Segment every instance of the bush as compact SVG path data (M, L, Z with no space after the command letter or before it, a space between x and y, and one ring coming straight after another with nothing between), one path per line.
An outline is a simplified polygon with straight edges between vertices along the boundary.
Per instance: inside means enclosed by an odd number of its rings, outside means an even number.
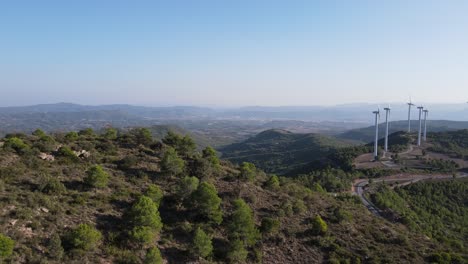
M87 176L85 177L84 182L90 186L97 188L102 188L107 186L109 177L108 175L100 165L96 165L92 167L86 172Z
M76 162L80 159L77 156L70 148L66 146L63 146L59 148L58 152L58 156L62 157L74 162Z
M194 235L193 239L192 250L192 254L195 256L205 258L209 256L212 252L213 251L213 247L211 239L211 237L204 232L201 228L197 228Z
M268 180L266 183L266 187L270 189L275 190L279 189L280 185L280 183L279 179L277 175L272 175Z
M104 138L109 140L113 140L117 139L118 133L118 131L114 128L107 128L104 133L103 136Z
M12 239L2 234L0 234L0 260L3 259L10 257L13 253L13 251L15 243Z
M29 146L21 139L17 137L10 137L12 138L7 138L5 141L4 148L10 148L17 152L19 154L24 154L29 148Z
M150 184L147 189L144 195L152 199L155 204L156 204L158 208L163 198L164 194L160 187L159 186L154 184Z
M76 141L79 137L78 133L74 131L67 133L65 136L66 141L71 142Z
M162 157L161 165L162 169L166 174L174 176L179 174L183 172L185 168L185 161L178 156L177 153L174 148L169 147L164 154L163 159Z
M260 230L264 235L277 233L280 227L280 221L277 219L275 219L268 217L262 219Z
M219 225L222 221L222 211L220 206L221 204L221 198L219 198L216 188L210 183L204 182L199 185L197 190L192 195L192 200L198 212L209 220Z
M218 169L220 166L220 161L215 150L211 147L206 147L202 152L202 157L207 160L208 160L211 165L215 168Z
M313 219L312 224L312 233L316 235L323 235L328 231L328 227L326 223L321 217L321 216L318 215Z
M57 179L47 175L41 175L38 190L41 192L48 194L57 194L57 195L65 192L66 191L66 187Z
M255 180L256 174L256 168L254 164L247 162L243 162L240 167L240 173L239 177L244 180L253 181Z
M102 238L102 234L92 226L87 224L80 224L77 228L71 231L68 235L68 242L72 248L77 249L88 251L97 247Z
M160 251L157 247L151 247L147 252L145 258L143 262L145 264L162 264L163 262L163 260Z
M242 241L247 245L250 246L254 245L259 237L259 233L255 225L253 217L253 212L251 208L242 199L238 199L234 201L234 210L231 216L231 219L228 227L230 239L238 239Z
M227 255L228 260L232 263L245 263L246 260L248 255L248 252L245 247L243 242L238 239L234 240L230 240L233 242L231 242L229 251Z
M199 179L195 177L191 177L187 176L185 177L179 181L176 192L179 199L183 200L190 196L194 191L196 191L199 185Z
M49 256L54 259L59 260L63 257L64 250L62 246L62 242L60 236L57 234L53 234L49 240L48 243L47 247Z

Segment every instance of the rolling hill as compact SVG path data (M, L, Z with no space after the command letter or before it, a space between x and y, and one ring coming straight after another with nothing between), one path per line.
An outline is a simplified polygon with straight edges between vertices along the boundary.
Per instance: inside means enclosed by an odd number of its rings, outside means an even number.
M311 162L319 160L331 153L334 150L341 147L349 146L350 143L330 137L313 133L305 134L294 133L284 130L273 129L262 132L240 143L235 143L219 149L224 158L234 163L249 162L253 163L258 167L268 172L280 174L284 174L302 167Z

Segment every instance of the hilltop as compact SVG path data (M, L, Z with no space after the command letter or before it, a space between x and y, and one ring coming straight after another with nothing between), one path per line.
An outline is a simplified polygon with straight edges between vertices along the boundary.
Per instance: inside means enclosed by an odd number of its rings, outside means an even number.
M288 172L295 170L308 164L322 159L336 149L343 147L350 146L350 143L343 140L339 140L332 137L313 133L293 133L286 130L275 129L264 131L240 143L232 144L218 149L223 155L222 157L234 163L240 163L246 161L254 163L256 166L268 172L280 174L288 174Z
M392 223L371 214L356 198L346 194L331 195L323 191L317 181L306 182L268 175L251 164L235 165L217 158L212 148L206 148L198 152L191 137L168 133L160 140L155 140L148 129L134 129L127 131L108 129L100 135L88 129L83 131L48 135L38 130L33 135L13 134L1 140L0 161L0 239L4 246L0 256L9 263L161 263L163 259L171 263L241 262L286 263L358 263L364 262L420 263L441 252L445 252L444 245L402 225ZM258 136L264 140L296 138L296 144L316 140L310 135L295 136L285 131L270 131Z

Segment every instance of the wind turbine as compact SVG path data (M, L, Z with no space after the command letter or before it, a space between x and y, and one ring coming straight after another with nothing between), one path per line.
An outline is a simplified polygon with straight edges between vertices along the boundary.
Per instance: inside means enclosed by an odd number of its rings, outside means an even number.
M386 111L386 123L385 140L385 145L384 149L386 153L388 150L388 142L389 126L389 121L390 113L391 109L389 105L387 105L389 106L383 109Z
M375 114L375 134L374 151L374 159L377 160L378 158L378 123L380 116L380 109L379 107L377 111L373 111L373 114Z
M423 106L416 107L419 109L419 124L418 137L417 146L420 146L421 144L421 133L422 125L422 121L421 117L422 117Z
M414 105L411 100L411 96L410 99L408 103L407 102L408 106L408 133L411 132L411 107L414 106Z
M426 126L427 124L426 123L429 110L425 109L423 110L424 114L424 130L423 141L426 141L427 137L427 126Z

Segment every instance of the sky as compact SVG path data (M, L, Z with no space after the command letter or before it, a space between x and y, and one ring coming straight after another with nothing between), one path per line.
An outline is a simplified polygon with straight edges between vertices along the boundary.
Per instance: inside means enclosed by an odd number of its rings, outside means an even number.
M187 105L228 107L241 106L329 105L355 103L406 102L410 96L415 102L442 103L459 103L468 101L468 1L462 0L392 0L387 1L341 0L307 1L249 0L224 1L214 0L170 0L164 1L84 0L76 1L30 0L0 1L0 106L24 105L63 102L97 105L119 103L154 106Z

